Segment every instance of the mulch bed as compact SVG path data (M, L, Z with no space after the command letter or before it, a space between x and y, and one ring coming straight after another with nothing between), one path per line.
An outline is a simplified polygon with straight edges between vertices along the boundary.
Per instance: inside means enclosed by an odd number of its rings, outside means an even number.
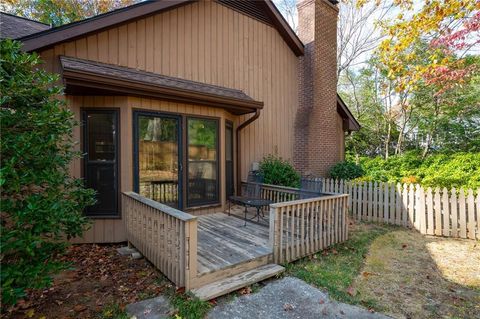
M42 291L30 291L27 297L19 302L15 309L11 309L5 316L11 318L90 318L98 316L106 306L117 305L121 308L130 303L158 295L172 287L171 283L148 262L144 259L135 260L128 256L120 256L116 250L120 245L99 245L85 244L70 247L68 252L63 258L72 263L72 270L65 271L56 276L51 287Z

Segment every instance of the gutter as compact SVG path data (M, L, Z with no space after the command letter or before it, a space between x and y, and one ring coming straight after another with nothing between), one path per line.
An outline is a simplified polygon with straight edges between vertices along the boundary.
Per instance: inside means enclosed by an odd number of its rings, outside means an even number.
M256 109L255 114L237 127L236 130L236 146L237 150L236 155L237 155L236 162L237 167L236 168L237 181L236 194L240 196L241 194L241 166L240 164L241 160L240 135L240 131L242 130L254 121L259 118L260 114L260 109Z

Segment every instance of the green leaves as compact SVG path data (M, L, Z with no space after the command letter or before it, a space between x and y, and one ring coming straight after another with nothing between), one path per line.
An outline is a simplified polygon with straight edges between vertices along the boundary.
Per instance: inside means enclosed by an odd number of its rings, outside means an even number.
M291 187L300 187L300 174L293 168L292 164L285 160L280 157L273 155L269 155L264 157L260 163L260 170L262 174L264 179L264 183L268 184L284 186Z
M73 115L58 98L63 89L54 85L59 77L47 73L38 67L41 62L37 56L22 52L20 43L9 40L0 41L0 91L2 95L0 110L1 144L2 151L0 175L0 191L2 195L2 222L0 226L2 269L1 275L2 289L2 298L5 304L11 304L24 295L25 289L43 288L51 282L51 276L67 266L55 260L56 256L64 251L66 245L63 241L67 238L80 236L87 222L82 213L85 206L93 203L93 191L84 189L81 181L68 176L69 162L79 154L73 151L73 140L72 129L77 123L73 120Z
M348 180L355 179L364 175L364 171L361 166L358 165L353 162L349 161L346 161L338 163L331 168L330 172L330 176L335 179L344 179Z

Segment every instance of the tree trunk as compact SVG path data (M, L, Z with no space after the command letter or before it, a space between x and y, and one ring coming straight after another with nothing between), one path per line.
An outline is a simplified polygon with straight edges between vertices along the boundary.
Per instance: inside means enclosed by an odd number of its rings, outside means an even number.
M387 128L387 135L385 141L385 159L388 159L389 155L389 146L391 138L391 123L392 122L388 121Z

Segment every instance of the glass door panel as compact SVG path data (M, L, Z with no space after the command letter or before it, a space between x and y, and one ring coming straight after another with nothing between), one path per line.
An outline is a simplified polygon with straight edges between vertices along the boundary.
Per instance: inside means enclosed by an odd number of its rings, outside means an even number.
M179 181L180 169L179 161L180 157L179 149L179 118L166 116L143 113L136 113L136 137L137 189L140 195L176 208L181 208L181 194Z
M195 118L187 118L187 156L188 174L187 178L188 182L187 197L187 201L188 207L198 206L215 203L219 201L218 191L219 187L218 178L218 121L213 119Z

